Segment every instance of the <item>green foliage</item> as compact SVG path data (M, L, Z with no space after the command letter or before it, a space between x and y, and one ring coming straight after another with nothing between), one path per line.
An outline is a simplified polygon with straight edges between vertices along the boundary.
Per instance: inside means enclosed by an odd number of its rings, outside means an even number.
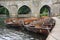
M9 16L9 12L8 9L2 6L0 6L0 14L6 15Z
M24 7L23 5L20 9L19 7L18 14L26 14L30 12L31 11L30 8L24 5Z
M42 7L40 11L40 17L43 16L48 16L49 12L48 8L46 7Z
M44 16L48 16L48 14L46 13L42 13L44 14L40 14L40 17Z
M44 7L41 9L41 13L46 12L48 12L48 9Z

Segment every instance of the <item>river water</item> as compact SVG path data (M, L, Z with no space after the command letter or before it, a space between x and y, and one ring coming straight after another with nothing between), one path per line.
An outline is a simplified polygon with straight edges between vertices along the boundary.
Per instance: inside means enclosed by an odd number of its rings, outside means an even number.
M0 26L0 40L45 40L47 36L37 33L32 32L30 31L25 30L27 29L21 30L17 28L1 28ZM18 30L17 31L17 29L18 29Z

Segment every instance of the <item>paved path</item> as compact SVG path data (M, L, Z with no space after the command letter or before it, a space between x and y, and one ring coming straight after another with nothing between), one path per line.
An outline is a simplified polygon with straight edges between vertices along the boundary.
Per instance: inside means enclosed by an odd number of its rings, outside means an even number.
M49 35L46 40L60 40L60 19L56 17L52 17L56 20L56 25L55 26Z

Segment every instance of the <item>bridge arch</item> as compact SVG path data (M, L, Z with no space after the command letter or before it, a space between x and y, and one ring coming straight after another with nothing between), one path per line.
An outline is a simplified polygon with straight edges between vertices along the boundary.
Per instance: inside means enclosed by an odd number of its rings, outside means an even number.
M44 5L40 10L40 16L51 16L51 10L50 6L46 5Z
M18 9L18 14L28 14L32 11L31 10L28 6L24 5L22 6Z
M0 15L4 15L9 16L9 10L5 7L1 5L0 6Z

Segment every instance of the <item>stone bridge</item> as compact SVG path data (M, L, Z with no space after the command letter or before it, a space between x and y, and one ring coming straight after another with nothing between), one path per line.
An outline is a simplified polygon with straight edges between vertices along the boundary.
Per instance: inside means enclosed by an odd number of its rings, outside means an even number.
M60 7L58 6L60 6L59 2L60 4L59 0L0 0L0 6L3 6L7 8L9 12L10 17L14 17L19 16L17 15L22 16L32 17L31 16L35 17L39 17L40 15L40 11L42 7L46 5L47 6L51 9L49 9L50 11L50 15L53 16L59 15L60 11ZM29 14L26 14L20 15L18 13L19 8L23 6L24 5L25 5L29 7L31 11Z

